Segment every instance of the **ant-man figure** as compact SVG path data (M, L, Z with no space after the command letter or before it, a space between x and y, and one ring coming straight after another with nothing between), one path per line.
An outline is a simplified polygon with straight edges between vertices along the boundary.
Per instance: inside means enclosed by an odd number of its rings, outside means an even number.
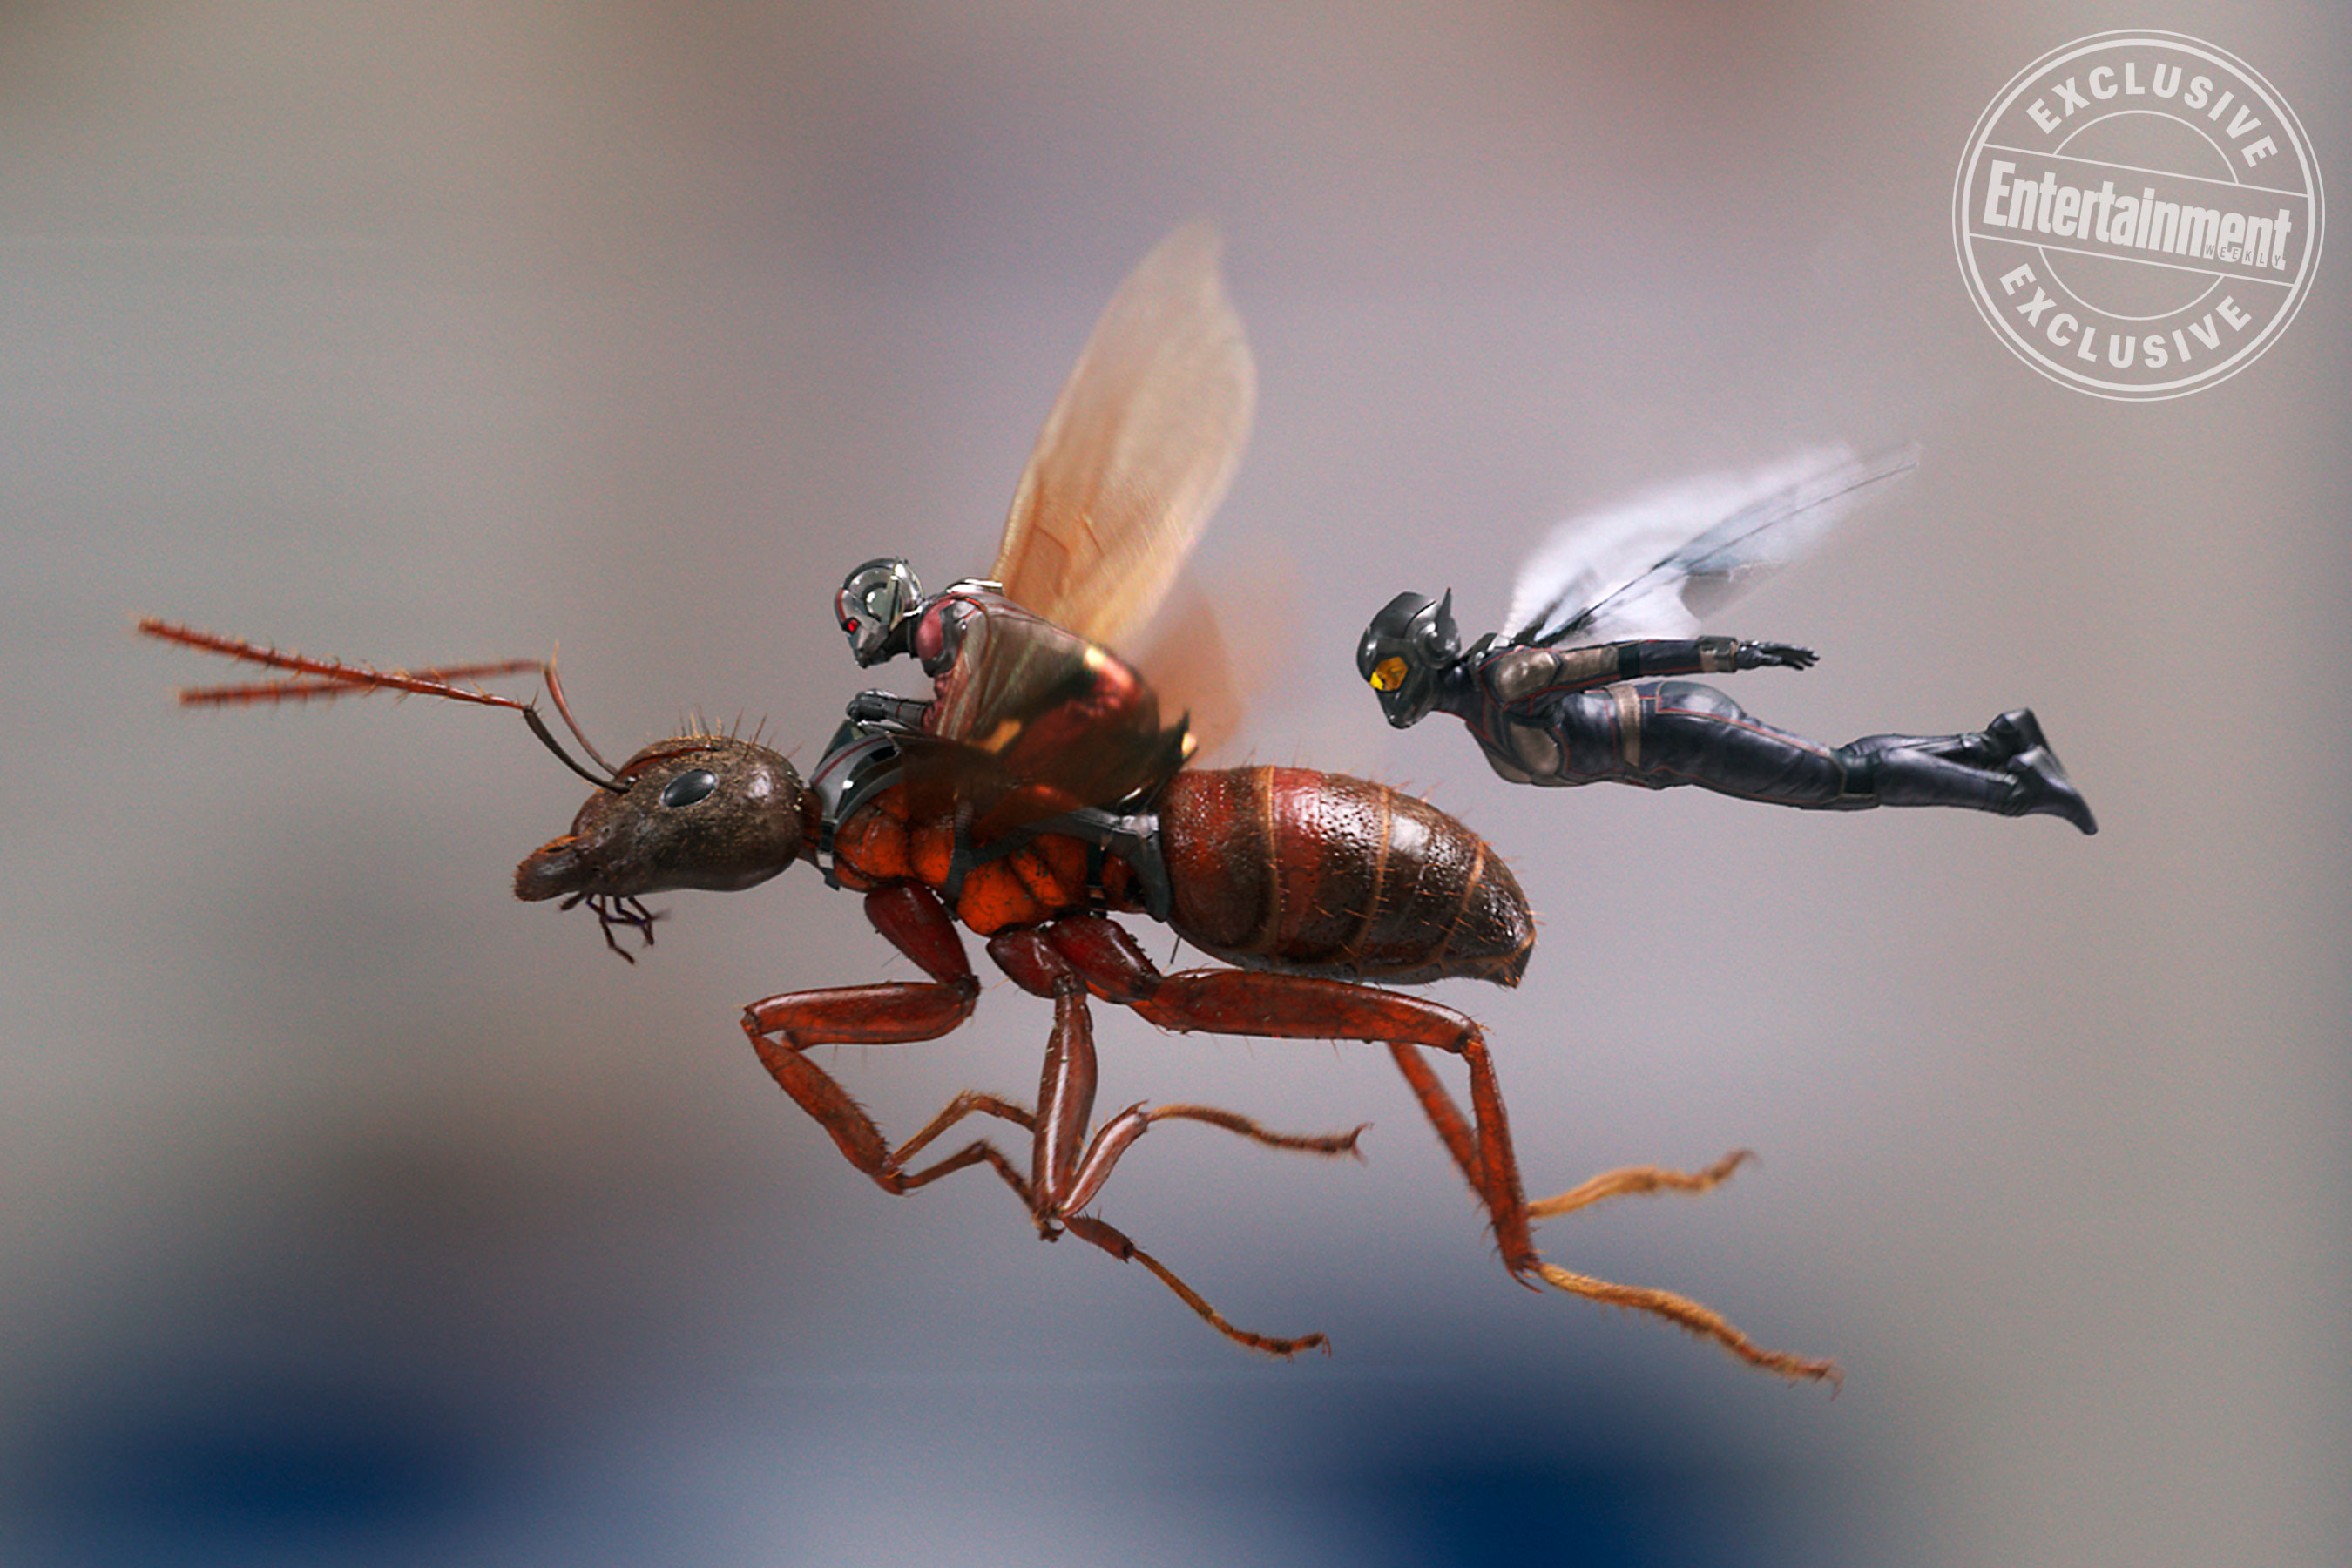
M847 710L853 722L928 735L990 754L1003 787L1045 786L1045 795L1017 813L1033 818L1048 805L1107 805L1156 785L1181 764L1188 749L1184 721L1162 728L1155 692L1132 668L1102 648L1016 605L993 582L967 578L928 598L904 559L878 558L852 571L836 597L837 616L860 666L869 667L903 654L915 656L936 688L929 702L876 690L857 694Z

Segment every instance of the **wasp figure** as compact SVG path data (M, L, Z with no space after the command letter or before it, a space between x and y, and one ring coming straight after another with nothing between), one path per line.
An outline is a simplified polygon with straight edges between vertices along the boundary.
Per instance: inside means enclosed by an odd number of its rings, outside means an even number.
M741 1025L765 1070L865 1177L895 1194L981 1166L1010 1188L1044 1237L1071 1235L1150 1271L1220 1334L1281 1357L1324 1344L1323 1335L1271 1336L1239 1327L1094 1210L1122 1155L1155 1126L1198 1122L1269 1147L1328 1156L1353 1152L1360 1132L1281 1133L1232 1110L1192 1104L1129 1105L1097 1121L1094 1005L1121 1005L1163 1029L1382 1045L1479 1204L1513 1278L1654 1315L1714 1340L1748 1363L1796 1378L1835 1378L1832 1363L1761 1347L1696 1301L1568 1272L1539 1256L1534 1223L1620 1195L1714 1188L1745 1159L1737 1152L1696 1173L1642 1167L1610 1172L1550 1199L1526 1197L1494 1061L1480 1026L1457 1011L1392 988L1455 976L1517 985L1536 940L1528 901L1502 858L1457 820L1380 784L1302 768L1195 769L1144 679L1108 651L1149 616L1225 486L1245 437L1254 387L1249 352L1217 272L1213 236L1195 226L1165 240L1116 293L1057 401L1020 483L992 575L928 598L902 563L861 568L835 605L863 662L915 654L938 684L930 702L867 694L805 781L781 753L737 736L692 733L659 741L609 768L572 722L551 663L540 667L548 694L600 773L572 763L597 784L570 826L516 868L517 897L588 906L616 949L615 928L653 934L645 896L674 889L746 889L803 861L862 900L867 920L924 977L786 993L751 1004ZM891 1139L817 1058L817 1047L925 1042L961 1026L982 994L962 931L1021 988L1052 1004L1034 1101L964 1091L903 1142ZM261 686L184 693L187 700L257 701L393 689L519 709L545 744L565 755L533 707L457 680L502 668L402 672L308 658L151 621L151 634L290 672ZM1221 963L1164 973L1146 957L1124 921L1159 920ZM1466 1110L1442 1081L1430 1052L1459 1058L1468 1079ZM975 1121L1017 1131L1026 1158L966 1131Z
M1941 736L1878 733L1833 748L1760 722L1714 686L1675 678L1768 668L1811 668L1817 654L1792 645L1698 636L1695 608L1718 604L1808 547L1869 490L1909 470L1916 459L1908 451L1865 464L1837 453L1813 454L1746 480L1702 480L1564 527L1528 563L1508 619L1518 629L1463 647L1449 592L1440 600L1402 593L1373 617L1358 646L1358 665L1391 726L1407 728L1434 710L1462 718L1495 771L1507 781L1560 787L1609 780L1657 789L1693 784L1742 798L1807 809L1945 805L2013 815L2054 815L2090 835L2097 825L2028 709L2005 711L1979 731Z

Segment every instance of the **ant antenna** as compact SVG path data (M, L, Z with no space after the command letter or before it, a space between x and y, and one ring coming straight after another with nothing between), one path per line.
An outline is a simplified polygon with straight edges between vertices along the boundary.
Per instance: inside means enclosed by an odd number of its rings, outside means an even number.
M246 684L183 689L177 698L184 706L215 706L324 700L385 689L520 710L531 732L566 766L601 789L625 795L629 786L587 739L563 697L552 654L544 661L523 659L409 670L383 670L331 658L317 658L149 617L136 623L141 634L244 661L294 673L291 679ZM535 705L457 682L500 677L536 669L566 726L589 757L604 769L604 777L593 773L564 751L541 716Z
M558 650L553 650L541 668L546 690L570 731L591 760L604 770L605 777L598 777L566 754L548 730L534 705L524 705L522 709L526 723L543 744L572 770L597 786L615 794L626 794L630 784L622 780L618 771L595 748L572 715L562 688L556 664Z

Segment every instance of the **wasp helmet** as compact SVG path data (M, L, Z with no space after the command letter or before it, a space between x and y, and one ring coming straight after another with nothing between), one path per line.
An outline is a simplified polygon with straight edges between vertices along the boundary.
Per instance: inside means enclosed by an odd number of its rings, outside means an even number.
M1441 602L1408 592L1396 596L1370 623L1358 647L1359 670L1376 693L1388 721L1396 728L1408 727L1427 714L1436 700L1444 673L1460 658L1459 630L1451 614L1450 589Z
M866 668L908 651L909 625L921 600L921 588L906 560L896 558L877 558L857 567L846 577L836 599L837 618L850 642L857 664Z

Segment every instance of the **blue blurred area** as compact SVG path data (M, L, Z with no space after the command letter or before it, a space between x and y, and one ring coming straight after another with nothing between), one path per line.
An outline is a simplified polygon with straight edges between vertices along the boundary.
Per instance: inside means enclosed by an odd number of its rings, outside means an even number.
M76 1412L79 1424L55 1434L28 1486L27 1513L58 1558L95 1562L235 1563L272 1556L341 1558L373 1548L407 1548L448 1531L485 1508L493 1468L478 1447L477 1428L453 1424L447 1413L410 1408L411 1391L347 1385L275 1385L229 1374L149 1391L139 1402Z
M46 1363L16 1371L5 1462L12 1545L25 1562L106 1564L564 1561L830 1562L855 1551L969 1551L985 1560L1322 1563L1480 1563L1538 1552L1559 1563L1818 1563L1849 1465L1831 1449L1773 1458L1727 1419L1711 1356L1677 1379L1545 1354L1631 1325L1637 1348L1681 1352L1683 1341L1563 1303L1496 1344L1451 1339L1440 1313L1286 1367L1230 1353L1170 1300L1090 1251L1024 1246L1023 1224L994 1203L952 1206L1009 1223L981 1226L973 1256L1076 1262L1039 1282L1060 1299L1009 1337L999 1300L952 1289L894 1315L888 1296L937 1272L921 1256L846 1284L877 1297L825 1305L752 1258L794 1251L789 1208L681 1202L716 1166L640 1161L610 1200L586 1208L551 1204L550 1174L511 1151L452 1156L447 1120L406 1147L379 1131L341 1146L248 1150L278 1188L274 1217L179 1237L91 1320L45 1325ZM1833 1407L1822 1393L1762 1384L1740 1405L1812 1422ZM850 1212L877 1237L898 1237L923 1211L851 1188ZM1313 1310L1347 1318L1369 1280L1330 1271ZM1518 1296L1474 1250L1447 1289Z
M1675 1433L1588 1385L1518 1390L1424 1377L1269 1394L1224 1382L1212 1399L1196 1388L1152 1380L1045 1384L1044 1400L1006 1389L797 1393L689 1419L670 1433L725 1447L733 1479L764 1485L778 1533L759 1561L820 1563L856 1542L886 1552L955 1542L966 1516L981 1516L970 1545L1036 1562L1184 1562L1208 1551L1237 1562L1441 1564L1540 1560L1566 1564L1767 1564L1832 1561L1840 1479ZM494 1562L516 1549L561 1547L577 1561L735 1562L751 1542L725 1498L667 1468L582 1449L481 1389L437 1388L395 1364L387 1382L299 1384L223 1372L70 1413L17 1494L24 1560L79 1563ZM1144 1424L1183 1434L1156 1445L1103 1444L1104 1427ZM930 1478L995 1470L984 1506ZM796 1538L795 1517L824 1521L814 1542Z

